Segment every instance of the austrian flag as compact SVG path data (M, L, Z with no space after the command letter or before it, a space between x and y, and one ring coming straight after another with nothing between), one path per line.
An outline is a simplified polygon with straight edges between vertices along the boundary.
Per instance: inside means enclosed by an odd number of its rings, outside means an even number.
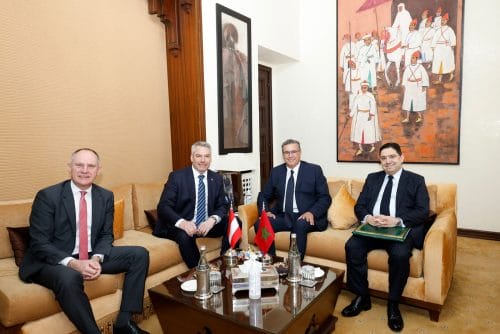
M254 242L265 255L268 251L274 240L275 234L266 212L264 208L261 214L259 228L255 237Z
M233 249L236 245L240 238L241 238L242 232L239 226L238 221L236 218L232 208L231 207L229 214L229 221L227 235L228 233L228 239L230 244L230 248Z

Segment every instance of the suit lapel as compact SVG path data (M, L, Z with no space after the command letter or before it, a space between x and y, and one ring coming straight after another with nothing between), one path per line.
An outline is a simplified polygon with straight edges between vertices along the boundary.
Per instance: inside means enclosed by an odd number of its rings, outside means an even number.
M396 196L396 217L398 212L404 195L402 189L406 189L407 187L408 178L406 173L403 169L402 171L399 182L398 183L398 190Z
M385 172L380 172L378 177L376 181L377 182L376 186L373 191L374 192L372 195L372 201L371 205L372 209L374 207L381 190L386 174Z
M209 209L214 207L214 200L216 196L215 191L215 181L214 177L210 171L207 171L207 182L208 194L207 211L207 215L210 211L211 210Z
M76 215L75 202L73 194L71 190L70 182L67 182L63 187L62 197L63 199L63 204L67 213L68 218L69 216L70 226L71 230L73 234L73 239L76 234Z
M306 168L307 168L305 163L302 161L301 161L299 170L296 176L296 181L295 190L300 189L301 189L302 184L302 182L303 184L301 175L306 175L307 173ZM286 178L286 171L287 169L285 167L285 180ZM303 172L304 174L301 173Z
M99 232L98 232L101 228L104 221L103 217L102 217L105 213L104 203L103 198L98 188L94 185L92 188L92 214L91 237L91 244L94 245L95 239Z
M193 214L195 209L196 203L196 196L197 196L196 192L196 188L193 171L192 167L188 167L187 169L186 167L185 179L187 187L189 193L188 195L190 199L194 199L191 203L191 207L189 211L189 214Z

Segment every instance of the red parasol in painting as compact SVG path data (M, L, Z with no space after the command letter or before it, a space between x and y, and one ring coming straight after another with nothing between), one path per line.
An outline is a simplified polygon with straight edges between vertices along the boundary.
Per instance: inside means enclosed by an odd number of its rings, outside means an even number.
M373 8L374 8L386 2L393 1L391 0L366 0L363 4L357 11L358 12L359 12Z
M375 15L377 33L379 32L378 17L377 13L376 8L377 7L382 4L393 0L366 0L363 4L356 12L358 13L373 8ZM379 49L380 47L380 38L378 38L378 42L377 42Z

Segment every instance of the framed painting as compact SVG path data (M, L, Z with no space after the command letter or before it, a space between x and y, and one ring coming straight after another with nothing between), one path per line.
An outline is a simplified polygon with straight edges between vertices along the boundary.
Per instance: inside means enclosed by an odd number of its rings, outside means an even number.
M218 63L218 115L219 149L220 154L252 152L252 96L251 73L251 22L249 18L217 3L216 8L217 59Z
M397 142L402 146L406 163L420 163L459 164L460 146L460 119L462 80L463 20L464 0L337 0L337 162L378 162L378 150L384 142Z

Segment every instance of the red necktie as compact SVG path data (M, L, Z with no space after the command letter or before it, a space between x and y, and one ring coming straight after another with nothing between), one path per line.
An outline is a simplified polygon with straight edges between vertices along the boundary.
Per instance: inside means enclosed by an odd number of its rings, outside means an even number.
M84 260L88 259L88 243L87 220L87 204L85 199L86 191L81 191L80 205L79 212L79 259Z

